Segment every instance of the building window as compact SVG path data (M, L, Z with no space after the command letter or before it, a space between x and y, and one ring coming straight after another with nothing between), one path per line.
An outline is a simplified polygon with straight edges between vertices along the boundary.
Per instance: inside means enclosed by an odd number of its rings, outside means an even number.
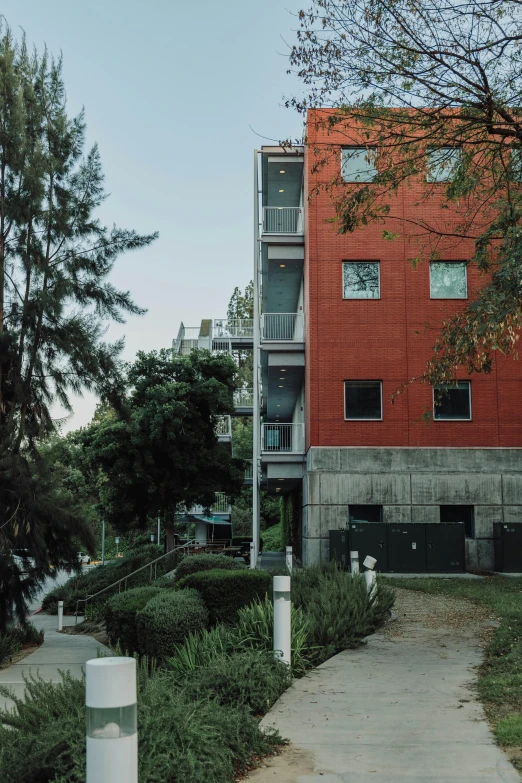
M355 147L345 147L341 149L341 173L343 181L348 182L372 182L376 177L378 172L375 166L377 155L377 148Z
M522 183L522 147L514 147L511 151L511 166L512 178L514 182L518 183Z
M345 420L382 420L382 381L358 381L345 381Z
M382 506L378 505L355 505L349 504L349 518L350 522L382 522Z
M343 262L343 299L378 299L380 296L380 266L379 262Z
M447 147L433 147L428 149L427 154L427 167L426 176L427 182L435 183L442 182L450 182L455 178L456 172L462 160L462 151L460 147L452 146Z
M454 384L447 384L434 387L434 418L437 420L471 420L471 385L469 381L459 381Z
M465 538L474 538L475 533L474 528L474 506L456 505L448 505L446 506L440 506L440 523L455 523L457 522L464 523L465 533Z
M463 299L467 298L467 265L463 262L430 262L430 297L433 299Z

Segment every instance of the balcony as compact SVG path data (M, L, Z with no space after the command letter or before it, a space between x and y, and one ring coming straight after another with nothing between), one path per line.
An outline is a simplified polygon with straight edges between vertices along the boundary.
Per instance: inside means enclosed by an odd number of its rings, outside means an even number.
M304 434L304 423L266 423L262 425L262 450L265 452L303 454L305 449Z
M262 317L262 341L289 341L302 342L304 338L304 321L302 313L264 313Z
M243 389L237 389L234 393L234 405L236 409L236 412L241 412L244 410L251 413L253 408L254 400L254 389L241 388Z
M231 415L224 415L222 416L218 416L215 428L215 432L220 442L231 442L232 436Z
M280 235L303 235L303 209L300 207L269 207L267 206L263 208L263 234Z
M213 322L213 338L248 338L253 339L254 333L254 323L253 319L220 319Z
M231 515L231 506L228 498L225 493L215 493L215 503L209 508L211 515ZM192 515L205 515L207 509L201 505L195 505L187 511Z
M186 327L181 324L178 336L173 342L173 351L175 354L188 355L195 349L210 349L210 337L206 334L202 334L202 327Z
M244 482L247 484L252 485L253 479L253 460L251 459L249 460L244 460L247 464L244 471Z

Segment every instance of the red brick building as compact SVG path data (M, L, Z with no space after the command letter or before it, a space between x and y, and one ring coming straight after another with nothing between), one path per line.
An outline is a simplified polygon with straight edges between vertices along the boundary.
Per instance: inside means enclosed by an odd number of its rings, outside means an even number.
M493 569L493 524L522 521L522 366L515 360L498 357L491 375L461 373L458 385L445 390L407 381L422 375L443 319L455 313L486 282L474 267L465 265L474 250L471 240L440 244L437 262L423 261L415 267L410 259L420 254L416 242L404 238L402 219L424 219L432 224L450 220L436 192L451 175L452 159L461 153L457 148L427 151L425 173L414 182L402 186L390 202L390 214L384 223L372 223L349 234L339 234L330 219L336 214L331 196L323 187L310 199L310 192L338 177L352 186L370 181L380 163L378 149L367 148L354 129L321 130L313 113L308 120L308 146L300 149L263 148L256 156L257 231L256 238L256 286L260 304L259 335L254 348L259 367L262 422L257 446L262 479L273 493L291 495L294 516L299 508L302 556L305 563L329 558L330 530L349 529L350 521L384 524L413 545L415 552L430 546L421 525L463 522L467 567ZM315 172L316 150L327 151L327 163ZM401 235L393 240L383 238L384 230ZM392 397L399 387L406 383L402 394ZM428 424L423 416L428 412L434 417ZM449 156L441 166L441 155Z

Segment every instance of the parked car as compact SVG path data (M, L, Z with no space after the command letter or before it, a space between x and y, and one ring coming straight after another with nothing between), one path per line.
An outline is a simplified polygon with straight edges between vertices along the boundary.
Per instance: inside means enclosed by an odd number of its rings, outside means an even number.
M78 561L82 563L83 564L88 565L91 563L91 559L89 555L85 553L81 552L77 552L78 557Z

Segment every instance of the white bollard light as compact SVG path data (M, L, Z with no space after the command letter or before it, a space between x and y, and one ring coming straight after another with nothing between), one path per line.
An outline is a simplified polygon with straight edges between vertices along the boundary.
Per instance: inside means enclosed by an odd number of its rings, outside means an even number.
M350 551L350 570L352 575L359 575L359 555L358 551Z
M122 657L106 657L87 661L86 666L87 747L87 766L86 783L138 783L137 720L136 663L134 658Z
M293 561L293 553L292 546L287 546L286 549L286 567L289 572L292 573Z
M59 600L61 601L58 601L58 612L57 629L58 631L62 631L63 627L63 600Z
M254 542L250 542L250 568L252 569L256 569L255 545Z
M275 658L291 666L291 580L290 576L273 576L273 583L274 628L273 636L274 648L274 654Z
M376 587L376 575L375 571L371 570L366 570L364 574L368 596L371 597Z
M377 560L371 556L367 556L363 562L363 566L371 570L373 570L377 562Z

